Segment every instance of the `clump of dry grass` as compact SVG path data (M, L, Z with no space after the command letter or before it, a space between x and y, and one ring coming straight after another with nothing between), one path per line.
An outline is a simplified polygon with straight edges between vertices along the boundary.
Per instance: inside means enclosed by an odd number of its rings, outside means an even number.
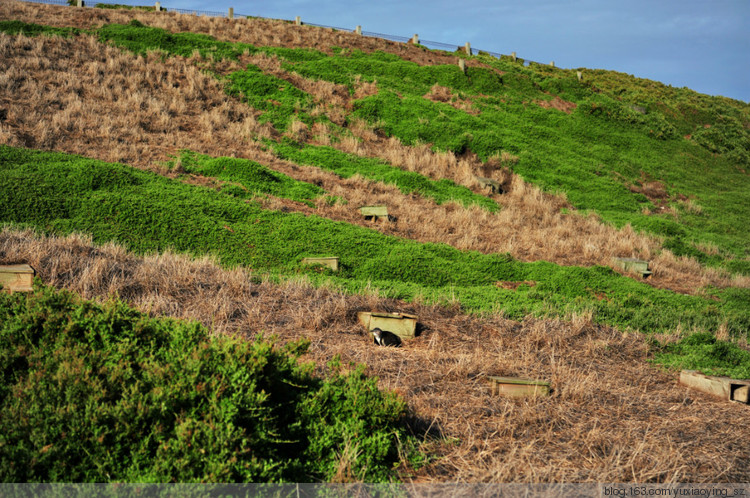
M204 74L196 67L178 58L161 59L154 52L146 58L132 55L99 43L94 36L80 36L74 39L55 37L30 38L0 34L0 50L4 55L0 63L0 101L7 112L7 118L1 123L3 142L10 145L62 151L95 157L104 160L148 167L179 149L188 148L209 153L235 148L254 147L253 138L261 133L254 112L239 102L225 95L220 82Z
M113 244L94 246L89 238L76 235L54 238L41 237L29 231L0 231L0 264L29 262L46 283L81 293L85 298L105 300L114 294L151 314L199 320L217 332L252 336L260 332L277 335L282 342L305 336L311 338L310 358L320 366L337 354L346 362L366 362L370 374L378 376L381 387L400 391L414 415L411 425L415 433L428 436L427 448L439 458L410 478L418 482L461 481L478 482L743 482L750 478L750 452L746 445L736 444L750 436L750 429L736 421L738 407L680 387L673 376L644 363L648 351L641 337L594 324L589 315L574 315L563 321L528 318L521 323L494 316L479 317L464 315L458 309L381 299L373 295L345 295L329 288L315 288L303 279L275 284L241 268L222 269L209 258L192 259L172 253L138 257ZM376 309L417 314L423 327L421 334L398 349L376 347L356 321L357 310ZM550 397L515 400L491 395L486 375L508 375L551 380L553 393ZM346 467L356 444L341 456L341 481L357 480Z
M536 100L535 103L541 107L548 109L556 109L565 113L569 114L578 107L576 103L572 102L563 100L558 95L549 100Z
M462 110L470 114L477 114L481 113L471 104L471 102L460 98L452 94L451 90L436 83L432 86L427 94L422 97L437 102L447 103L457 109Z
M378 94L377 81L363 81L360 75L355 75L353 83L354 88L353 99L361 99L370 96Z

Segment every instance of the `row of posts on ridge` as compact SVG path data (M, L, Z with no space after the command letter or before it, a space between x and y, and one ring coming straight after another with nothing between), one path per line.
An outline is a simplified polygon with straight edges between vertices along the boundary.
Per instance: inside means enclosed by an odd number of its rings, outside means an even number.
M458 63L459 68L464 72L466 71L466 64L465 60L459 58ZM466 42L463 48L467 55L472 55L470 42ZM228 7L228 19L234 19L234 7ZM419 44L419 39L418 34L414 34L410 41L413 44ZM357 35L362 35L362 25L357 25L354 31ZM302 22L300 16L295 16L295 25L301 26ZM162 9L160 2L155 2L155 11L160 12ZM511 57L512 61L516 63L517 59L516 52L512 52ZM77 0L76 7L83 7L83 0ZM577 77L579 81L582 80L582 72L577 70ZM551 61L549 65L555 68L555 62Z

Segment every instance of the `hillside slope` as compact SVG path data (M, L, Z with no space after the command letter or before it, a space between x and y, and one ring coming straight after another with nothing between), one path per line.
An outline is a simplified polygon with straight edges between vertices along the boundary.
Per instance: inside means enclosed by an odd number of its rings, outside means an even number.
M115 294L147 313L199 320L214 331L253 337L262 332L278 334L283 342L311 337L310 356L321 366L339 353L345 362L364 361L383 389L398 389L410 406L409 427L435 460L417 471L403 461L398 477L409 480L554 481L745 481L750 474L748 449L735 444L737 408L681 388L664 364L750 378L750 238L745 220L750 213L750 105L605 71L570 71L485 56L467 58L467 73L459 71L454 54L277 21L216 19L165 13L73 8L6 2L0 5L0 191L0 222L9 226L0 235L0 264L29 260L47 283L102 301ZM378 309L419 314L423 333L399 350L375 348L355 319L357 310ZM553 397L518 402L490 396L486 375L516 375L553 380ZM648 258L654 273L648 280L611 266L615 256ZM302 256L338 255L342 263L338 274L299 265ZM387 204L392 220L365 221L358 206ZM476 177L496 179L504 192L490 194Z

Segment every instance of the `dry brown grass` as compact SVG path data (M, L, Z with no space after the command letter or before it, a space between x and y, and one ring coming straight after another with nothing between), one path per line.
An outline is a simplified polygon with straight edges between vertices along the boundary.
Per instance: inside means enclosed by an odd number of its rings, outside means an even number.
M647 350L640 336L593 324L588 316L573 315L567 320L526 319L521 323L495 316L482 318L461 314L458 309L411 304L369 296L348 296L326 288L314 288L303 280L275 284L252 277L248 270L224 270L207 258L195 260L173 254L138 257L112 244L96 247L85 237L43 238L31 232L0 231L0 265L23 261L32 264L46 283L81 293L85 298L104 300L115 294L151 314L199 320L217 332L252 336L258 333L277 334L283 342L305 336L311 338L310 358L320 365L338 353L344 361L366 362L369 374L378 375L381 387L401 392L415 416L410 425L417 434L429 434L427 447L440 458L410 478L418 482L549 482L553 481L644 482L746 482L750 477L750 449L743 443L750 435L750 428L736 422L750 412L750 408L720 401L678 386L675 374L662 372L646 363ZM375 347L356 321L356 310L377 309L418 314L424 331L400 349ZM548 398L515 400L492 396L485 380L486 375L508 375L549 379L555 392ZM356 445L341 454L341 480L357 479L346 466ZM439 434L447 440L431 439Z
M6 119L0 123L0 140L9 145L69 152L148 168L182 148L189 148L207 153L231 150L245 151L254 149L253 137L262 133L254 111L223 92L221 84L184 59L172 58L162 62L155 53L146 58L134 56L101 44L93 36L82 36L72 39L53 37L30 38L0 34L0 104L7 112Z
M432 86L429 92L422 97L437 102L447 103L457 109L462 110L470 114L480 114L480 111L473 107L471 102L460 98L452 94L450 89L442 86L436 83L436 84Z
M534 102L541 107L548 109L555 109L569 114L577 108L577 104L572 102L563 100L558 95L549 100L538 100Z

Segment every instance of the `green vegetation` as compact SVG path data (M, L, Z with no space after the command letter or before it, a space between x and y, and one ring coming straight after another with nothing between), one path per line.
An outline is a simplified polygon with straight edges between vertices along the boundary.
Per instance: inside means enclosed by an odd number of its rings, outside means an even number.
M686 337L679 342L662 346L656 345L655 361L661 364L678 369L689 369L698 370L709 375L727 376L737 379L750 379L750 351L743 349L732 343L718 340L712 333L697 333Z
M457 201L466 206L474 204L493 212L498 210L497 203L486 197L474 193L466 187L460 186L449 180L443 179L437 181L429 179L422 175L397 168L379 159L368 158L342 152L331 147L305 145L285 139L279 143L267 141L268 146L280 157L301 164L307 164L332 171L344 179L357 174L372 180L395 185L404 193L417 193L426 198L433 198L438 204L449 201Z
M49 35L68 36L80 34L81 30L74 28L64 28L40 25L31 23L27 23L15 20L4 20L0 22L0 31L12 35L21 34L25 36L37 36L41 34Z
M230 95L238 95L253 108L264 111L260 122L270 121L277 129L282 131L286 129L293 116L310 125L313 121L308 113L312 105L312 97L284 80L265 74L257 66L249 65L245 70L232 73L228 76L229 83L226 89Z
M750 328L750 289L714 290L710 298L682 295L654 288L601 267L562 267L547 262L521 263L507 256L463 252L442 244L423 244L384 235L369 229L310 216L263 210L253 203L123 166L61 154L0 147L0 189L11 194L0 199L0 221L33 226L46 232L67 233L74 231L90 233L97 242L115 240L140 253L172 249L193 254L215 254L225 266L241 265L286 275L305 272L316 282L329 281L350 292L358 292L372 285L385 295L410 300L418 296L433 302L458 301L467 311L502 311L511 318L522 318L528 314L560 317L572 312L592 311L597 321L650 333L674 329L678 326L714 332L723 326L735 337L745 336ZM340 271L334 275L321 274L299 265L301 258L318 254L334 254L340 257ZM535 286L522 285L512 292L494 284L501 281L535 281Z
M0 479L4 482L175 482L306 482L332 479L345 448L352 450L350 465L354 476L365 481L390 481L401 450L407 455L415 445L404 427L405 403L393 393L378 391L375 379L366 377L361 366L343 375L337 363L330 364L326 379L312 377L314 365L297 362L309 343L300 341L282 346L261 338L254 341L212 335L198 324L150 318L116 301L103 306L81 300L71 293L38 286L33 296L0 293Z
M308 202L324 193L320 187L304 182L295 180L285 175L267 168L254 161L244 159L224 157L216 158L186 150L182 150L178 158L168 163L169 168L178 165L186 172L219 179L229 183L222 186L221 192L240 198L250 198L263 194L268 194L278 197L288 198L300 202Z
M713 97L701 94L686 88L676 88L654 81L635 77L614 71L596 70L586 70L586 85L594 91L603 91L623 102L647 114L658 113L674 128L679 136L689 136L691 140L712 152L721 154L738 163L748 165L750 149L750 131L747 126L750 121L750 111L747 104L724 97Z
M476 57L489 67L469 67L465 75L455 65L419 66L391 54L341 50L331 57L314 50L265 47L218 41L209 36L190 33L172 33L134 21L127 25L109 25L96 30L99 37L140 54L157 48L169 55L190 56L196 49L203 57L237 59L241 54L263 52L281 57L285 70L354 87L354 80L377 81L380 93L357 101L352 116L368 120L408 144L429 142L436 148L461 153L470 149L484 159L505 150L521 158L512 168L526 179L552 191L562 191L579 210L595 210L605 220L619 226L627 224L665 238L665 247L680 255L691 256L708 265L721 266L732 272L750 274L750 239L745 221L750 215L750 190L747 178L750 153L750 105L720 97L711 97L609 71L585 71L584 81L578 81L574 72L535 64L526 67L507 58ZM288 84L251 66L228 77L228 91L242 95L249 104L265 111L264 118L283 130L293 116L310 125L310 96ZM454 99L470 101L479 114L469 114L448 104L423 98L435 83L449 89ZM549 102L554 94L566 100L571 115L535 104ZM644 185L659 181L664 194L660 199L644 195ZM26 31L58 29L27 25ZM719 248L717 255L705 251L704 246ZM13 22L15 31L24 23ZM666 213L660 207L672 207Z
M102 26L96 32L102 42L110 42L134 53L143 55L152 50L160 50L171 56L177 55L189 58L197 50L204 59L210 57L216 60L228 59L236 60L244 53L254 53L258 51L252 45L219 41L207 35L186 32L178 33L172 33L163 29L148 27L136 19L126 25L114 24Z

